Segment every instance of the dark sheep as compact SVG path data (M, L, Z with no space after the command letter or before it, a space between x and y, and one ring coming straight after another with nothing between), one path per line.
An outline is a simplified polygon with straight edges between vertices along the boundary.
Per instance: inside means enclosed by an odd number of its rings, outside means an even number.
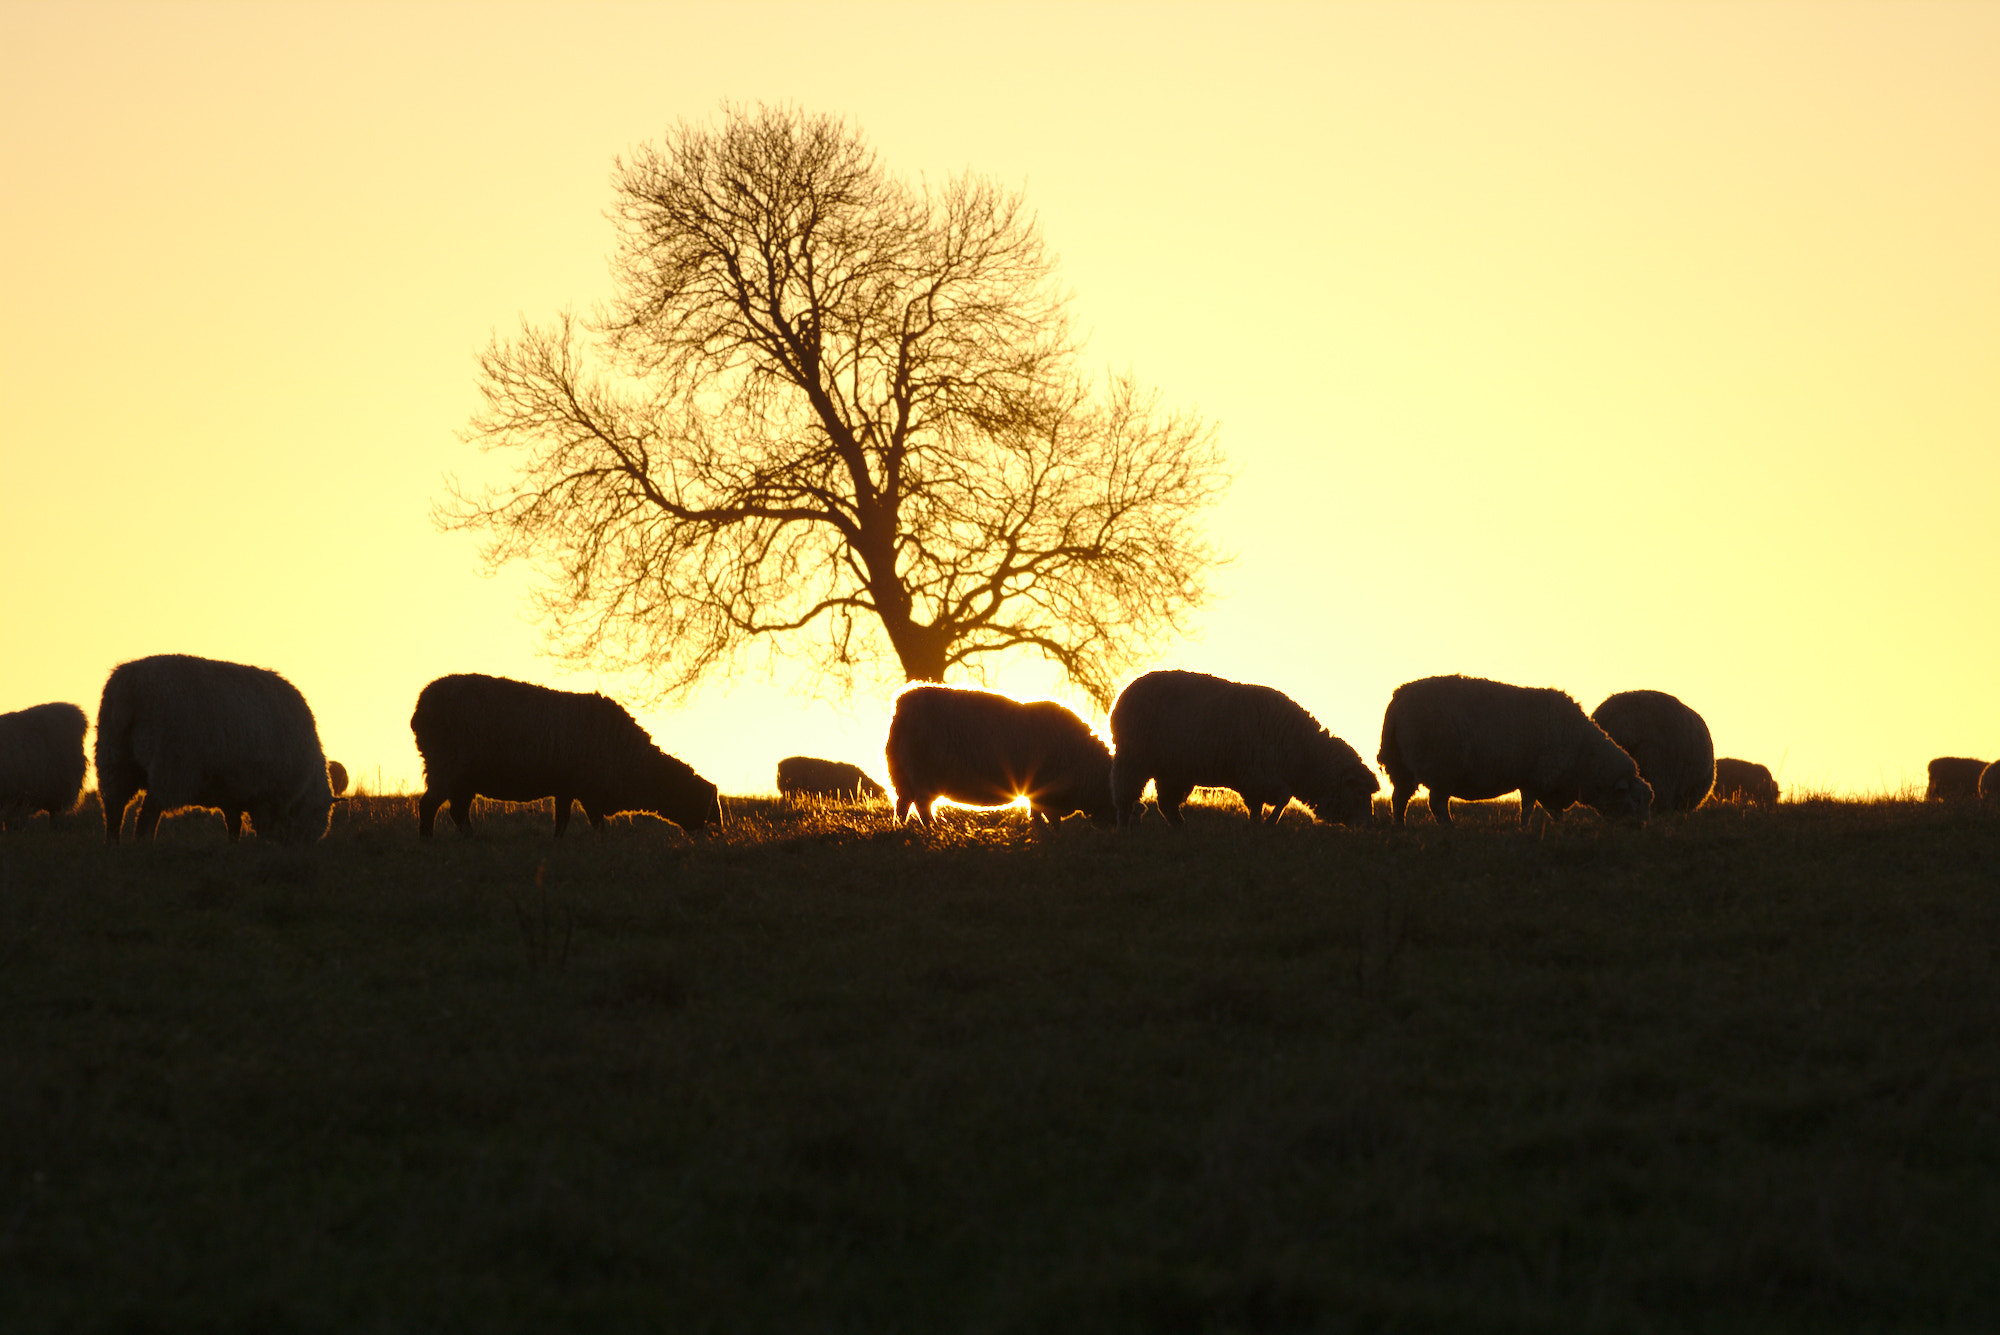
M1112 798L1121 825L1138 819L1140 797L1149 779L1155 783L1158 808L1171 825L1183 824L1181 806L1196 785L1237 791L1255 824L1277 821L1295 796L1322 822L1367 822L1380 782L1351 746L1324 729L1310 713L1277 689L1186 671L1157 671L1138 677L1122 690L1108 718L1113 741Z
M898 698L884 747L899 820L915 805L919 823L930 824L934 805L940 798L978 806L1001 806L1026 797L1031 815L1048 822L1080 809L1098 821L1111 820L1110 753L1105 744L1076 713L1054 701L1021 702L989 691L920 684L904 690Z
M1715 783L1711 795L1715 802L1732 802L1745 801L1767 806L1776 804L1779 799L1779 788L1770 771L1763 765L1734 758L1718 758L1715 762Z
M790 756L777 763L776 784L780 795L812 795L851 798L877 798L886 796L886 790L857 766L849 763L804 756Z
M84 740L89 724L87 714L76 704L58 702L42 704L0 715L0 828L20 824L45 811L52 829L80 803L86 771Z
M306 844L324 837L334 800L313 714L300 692L280 675L268 669L171 653L139 659L116 667L105 684L98 715L95 759L108 843L118 843L125 808L139 791L146 793L135 826L135 838L150 839L162 815L187 808L216 809L225 816L230 841L238 840L246 813L259 837Z
M1527 688L1464 676L1437 676L1398 686L1386 710L1378 760L1392 781L1392 819L1400 825L1417 786L1427 786L1429 807L1440 824L1450 825L1450 799L1485 800L1519 790L1524 828L1537 804L1553 819L1580 800L1609 819L1645 822L1653 799L1633 760L1563 692L1548 688Z
M1654 690L1631 690L1610 695L1590 717L1637 765L1640 775L1652 790L1655 806L1683 813L1693 811L1708 795L1714 785L1715 759L1711 734L1700 714L1670 694Z
M444 804L462 834L469 831L471 801L475 795L519 803L554 797L556 836L562 836L569 821L572 802L580 803L593 828L602 830L609 815L635 811L657 816L695 834L722 822L717 788L675 757L664 754L623 707L602 695L566 692L499 677L463 673L439 678L422 689L410 723L425 768L426 788L419 805L421 836L432 836L437 809Z
M1926 801L1970 800L1979 797L1981 776L1988 762L1964 757L1938 757L1928 763L1928 785L1925 797Z

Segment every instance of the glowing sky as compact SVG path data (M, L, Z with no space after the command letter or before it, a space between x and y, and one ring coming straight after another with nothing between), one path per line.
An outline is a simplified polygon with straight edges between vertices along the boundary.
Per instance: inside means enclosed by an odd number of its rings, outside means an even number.
M427 516L444 474L485 475L457 434L475 406L474 357L494 330L607 298L611 158L722 101L786 101L851 117L896 170L936 176L968 167L1026 189L1101 361L1219 422L1239 478L1213 529L1241 558L1218 578L1205 636L1162 663L1279 685L1372 759L1388 693L1407 679L1451 670L1570 690L1588 709L1616 689L1667 689L1705 714L1720 752L1766 762L1788 788L1897 791L1936 754L2000 755L2000 4L777 5L0 3L0 710L71 699L91 713L110 667L150 652L190 652L277 668L307 694L328 750L371 786L418 784L407 716L424 682L468 669L627 695L628 683L555 673L523 613L524 570L481 580L469 536L437 534ZM732 792L768 791L775 759L794 750L853 759L879 774L885 696L826 706L788 695L783 675L638 713L660 743ZM1038 696L1055 682L1028 660L991 684Z

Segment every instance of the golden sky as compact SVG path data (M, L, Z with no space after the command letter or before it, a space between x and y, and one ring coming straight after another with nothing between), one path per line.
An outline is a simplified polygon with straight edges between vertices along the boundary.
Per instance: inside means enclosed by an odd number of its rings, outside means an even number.
M187 652L274 667L307 694L328 750L371 786L419 785L407 720L419 688L447 671L484 671L620 696L618 679L557 675L524 611L525 571L480 579L471 540L429 524L443 475L490 468L457 437L475 405L474 357L495 330L609 297L611 158L724 101L786 101L851 117L896 170L934 176L970 168L1026 190L1092 339L1089 354L1217 421L1239 477L1213 528L1240 560L1220 576L1205 635L1162 663L1280 686L1372 759L1388 694L1405 679L1453 671L1569 690L1588 709L1618 689L1666 689L1705 715L1720 753L1763 761L1791 788L1897 792L1936 754L2000 755L2000 4L978 4L0 3L0 711L56 699L94 706L111 666L153 652ZM878 773L887 699L866 693L837 708L790 695L783 675L638 714L660 743L731 792L769 791L775 759L796 751L853 759ZM1038 696L1055 682L1027 661L990 684Z

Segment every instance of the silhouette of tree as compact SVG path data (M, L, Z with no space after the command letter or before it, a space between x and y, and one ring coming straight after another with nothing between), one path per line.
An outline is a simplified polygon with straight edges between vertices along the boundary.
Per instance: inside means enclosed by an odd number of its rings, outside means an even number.
M893 659L904 680L941 681L957 668L979 679L992 654L1036 650L1099 704L1206 601L1205 575L1221 560L1197 521L1229 484L1214 429L1192 414L1166 410L1127 374L1088 384L1052 258L1020 196L967 173L936 187L891 176L854 128L787 108L724 108L719 129L685 123L615 165L615 299L588 321L568 313L492 342L479 361L483 404L463 438L516 461L507 483L469 489L453 478L433 517L441 529L479 531L488 569L525 558L540 575L532 597L557 658L642 671L663 698L685 694L713 671L734 674L752 649L798 659L843 692Z

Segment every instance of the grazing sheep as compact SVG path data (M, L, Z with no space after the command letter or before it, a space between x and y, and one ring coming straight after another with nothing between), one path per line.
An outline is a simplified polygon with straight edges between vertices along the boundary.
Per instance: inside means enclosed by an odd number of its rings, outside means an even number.
M1714 785L1715 760L1711 733L1701 716L1674 696L1656 690L1633 690L1610 695L1592 714L1590 718L1630 756L1653 793L1655 806L1685 813L1693 810L1706 798Z
M1718 802L1746 801L1764 805L1775 805L1779 799L1779 789L1770 771L1763 765L1734 758L1718 758L1715 762L1715 782L1711 797Z
M349 776L345 767L339 761L328 761L328 772L330 788L336 797L344 794L349 782Z
M1554 819L1580 799L1610 819L1645 822L1653 799L1634 762L1561 690L1526 688L1464 676L1437 676L1398 686L1385 712L1379 762L1392 780L1392 816L1402 825L1407 805L1419 784L1429 788L1429 807L1440 824L1450 825L1449 799L1484 800L1519 790L1524 828L1537 803Z
M554 796L556 836L565 833L573 801L581 804L593 828L602 830L609 815L635 811L654 815L695 833L722 822L717 788L679 760L662 752L623 707L602 695L568 692L481 674L458 674L435 679L420 692L410 723L425 768L426 789L420 801L420 835L431 837L438 808L446 804L461 834L469 832L471 800L477 795L519 803Z
M108 842L117 844L126 806L142 788L146 794L136 822L135 838L150 839L164 814L192 807L218 809L225 815L230 841L238 839L246 812L259 837L306 844L324 836L334 799L313 715L302 695L285 678L267 669L171 653L134 660L114 668L105 685L98 714L95 758Z
M51 829L80 802L86 769L84 742L89 720L82 709L71 703L47 703L0 715L0 828L23 823L39 812L47 812Z
M1925 797L1929 801L1976 799L1980 792L1980 781L1987 762L1981 760L1961 757L1939 757L1930 761L1928 767L1929 781Z
M1982 801L2000 802L2000 759L1984 768L1980 775L1978 791Z
M1307 711L1277 689L1186 671L1155 671L1136 678L1119 695L1108 718L1114 749L1111 776L1112 799L1121 826L1140 818L1139 799L1149 778L1155 782L1158 808L1172 826L1183 824L1181 806L1196 785L1233 789L1243 799L1254 825L1263 822L1265 806L1274 825L1295 796L1321 821L1348 823L1368 821L1379 780L1349 745L1326 730Z
M778 762L776 774L777 789L781 795L816 795L849 798L873 798L886 796L886 790L857 766L849 763L802 756L790 756Z
M899 820L915 805L919 823L930 824L934 805L941 798L972 805L999 806L1026 797L1031 816L1049 822L1080 809L1101 822L1111 819L1110 784L1111 755L1105 744L1076 713L1054 701L1021 702L990 691L917 684L899 694L884 748Z

